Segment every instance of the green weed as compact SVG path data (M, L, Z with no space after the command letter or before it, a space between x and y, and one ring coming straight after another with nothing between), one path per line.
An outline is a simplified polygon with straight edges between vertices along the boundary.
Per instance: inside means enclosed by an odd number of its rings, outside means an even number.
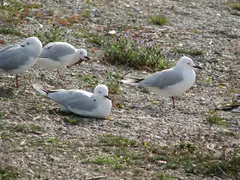
M91 14L90 15L90 11L86 10L84 10L81 14L81 16L85 18L89 18Z
M236 10L240 11L240 2L239 1L233 2L232 0L229 4L229 7Z
M154 15L156 16L152 16L148 18L148 21L153 24L163 26L161 25L166 25L168 23L168 19L164 16L162 15Z
M169 67L169 63L164 57L161 52L161 50L158 46L155 41L148 42L144 39L140 38L136 38L130 33L125 33L127 34L105 36L95 37L94 37L101 46L103 50L105 58L105 60L115 65L122 65L131 67L136 69L157 70L164 69Z
M44 132L45 131L43 127L33 124L17 124L19 125L15 125L13 128L13 129L15 132L30 133L40 134Z
M0 111L0 119L2 119L4 117L5 113L5 112Z
M183 168L186 173L199 174L208 175L212 175L221 177L222 176L226 176L234 178L240 178L240 173L238 170L240 167L240 150L235 150L227 153L224 149L219 152L220 156L215 154L215 153L204 148L190 143L182 143L173 147L160 147L156 150L151 152L155 155L150 158L150 161L156 163L160 161L165 161L167 165L164 165L167 169L174 169ZM161 162L158 166L163 166Z
M166 174L160 173L156 173L158 174L154 174L154 178L151 179L153 180L177 180L180 178Z
M77 125L81 122L79 120L72 117L68 117L65 119L65 123L66 122L73 125Z
M66 33L63 28L59 27L61 26L55 25L53 24L51 28L49 29L42 29L42 31L35 32L32 36L37 36L42 43L44 47L47 43L53 42L56 42L63 41L66 34Z
M10 167L6 167L8 168L4 167L6 168L0 167L0 179L4 180L8 180L15 179L19 176L19 173L17 172L12 171L12 168Z
M73 24L77 24L78 23L86 17L83 17L83 15L72 15L72 16L61 18L55 18L55 22L60 25L63 26L65 26L69 27L73 25ZM87 16L86 13L85 16Z
M212 77L210 76L208 76L205 81L207 84L212 84Z
M108 86L110 94L119 94L121 91L120 86L121 88L120 83L121 85L120 81L122 78L122 76L119 71L115 68L116 69L112 72L106 72L106 78L107 76L106 83L104 83Z
M104 145L105 146L109 146L124 147L133 147L137 145L137 142L134 140L130 140L126 138L120 136L116 136L109 134L102 136L100 140L100 143Z
M92 86L96 87L94 86L98 85L99 81L97 76L92 74L79 74L78 77L82 81L84 82L84 86Z
M12 35L22 37L24 37L25 39L26 35L20 31L17 30L13 28L6 28L2 27L1 29L0 27L0 34L8 35Z
M219 126L224 126L228 125L228 122L223 120L220 115L217 115L216 112L209 112L209 114L206 118L206 122L209 124L210 128L214 125Z
M0 16L3 21L11 23L20 23L21 21L26 19L26 17L31 16L31 10L33 9L37 9L41 7L41 5L40 4L32 3L22 3L18 1L14 0L11 0L7 2L6 1L5 5L0 6Z

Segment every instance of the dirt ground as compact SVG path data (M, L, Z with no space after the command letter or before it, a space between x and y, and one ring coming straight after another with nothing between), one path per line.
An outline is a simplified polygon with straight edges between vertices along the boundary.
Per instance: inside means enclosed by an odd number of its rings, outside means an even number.
M68 31L64 40L78 47L84 47L88 50L90 58L96 61L89 63L84 63L71 69L63 68L59 71L63 76L63 81L58 78L56 71L44 69L37 64L31 69L20 75L19 89L15 89L15 80L13 75L1 74L0 84L0 168L19 174L15 176L9 173L9 179L90 179L96 177L100 179L164 179L160 174L168 174L165 179L231 179L229 176L216 177L209 175L190 173L181 168L169 169L150 162L143 158L139 165L132 165L126 161L121 164L125 168L112 168L110 163L91 163L90 159L111 155L101 142L101 137L108 135L120 136L129 140L133 140L140 144L144 142L158 146L171 146L183 142L189 142L202 145L214 152L225 147L230 148L240 148L240 117L237 113L218 111L218 115L228 122L228 126L212 126L210 130L205 121L210 111L231 101L233 96L240 91L240 60L239 56L240 48L240 16L236 15L235 11L229 8L226 0L219 1L215 0L144 0L140 1L122 0L82 1L48 0L42 1L42 6L35 11L50 12L56 17L79 14L86 10L91 16L82 20L70 27L65 27ZM187 92L176 97L176 109L172 108L170 98L164 98L138 88L121 85L121 93L117 95L110 94L117 102L123 104L124 108L114 106L110 115L110 120L102 120L63 114L58 111L58 106L53 102L37 94L32 88L32 84L38 83L47 88L57 89L62 88L70 89L77 88L91 91L93 87L86 87L82 77L90 75L98 77L98 82L103 83L107 81L106 72L113 72L116 66L101 62L102 58L101 49L96 53L92 52L95 46L84 38L72 36L77 31L86 29L90 32L96 32L100 29L117 31L125 26L136 28L138 33L147 33L164 48L166 59L176 61L182 54L174 52L174 48L198 49L202 51L203 55L191 57L195 63L205 69L196 71L197 78L194 86ZM32 17L17 24L15 28L29 35L35 31L50 27L47 19L36 18ZM147 20L148 16L163 13L168 19L168 24L163 26L151 25ZM24 38L12 35L0 34L0 39L4 40L5 44L0 44L0 47L21 42ZM131 76L146 76L148 72L132 70ZM79 119L78 125L69 124L69 119ZM116 68L123 74L129 70L120 66ZM5 28L10 25L0 20L0 25ZM130 149L141 153L142 149L138 147Z

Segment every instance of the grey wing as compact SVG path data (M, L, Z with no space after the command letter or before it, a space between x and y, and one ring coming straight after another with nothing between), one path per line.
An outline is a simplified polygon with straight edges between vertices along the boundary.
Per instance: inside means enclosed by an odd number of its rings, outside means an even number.
M8 50L4 50L0 51L0 69L7 71L10 71L18 68L18 67L23 65L29 60L30 56L29 56L24 48L10 49L8 47Z
M81 91L66 90L62 90L60 91L56 91L52 93L49 93L48 97L54 100L58 103L66 107L76 108L80 110L82 110L91 111L97 107L96 103L92 100L90 96L86 95L88 94L81 93Z
M17 45L11 45L6 47L5 47L1 49L0 48L0 53L1 53L8 50L12 48L17 48L21 46Z
M166 70L159 72L158 72L150 76L149 76L143 80L139 82L140 85L152 87L156 87L162 89L163 89L167 87L178 83L182 81L183 80L183 76L181 72L179 71L175 71L172 69L168 69L170 70Z
M47 58L55 60L59 60L59 58L67 55L73 54L75 52L75 48L72 46L68 44L64 43L50 43L46 45L42 50L42 52L39 58Z

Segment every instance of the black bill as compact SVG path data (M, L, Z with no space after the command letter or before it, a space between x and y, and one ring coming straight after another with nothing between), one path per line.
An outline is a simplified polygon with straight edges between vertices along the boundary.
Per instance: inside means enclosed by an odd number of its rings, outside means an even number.
M195 67L193 68L204 69L201 67L196 65L192 67Z
M111 100L109 96L107 95L104 96L104 97L110 100Z

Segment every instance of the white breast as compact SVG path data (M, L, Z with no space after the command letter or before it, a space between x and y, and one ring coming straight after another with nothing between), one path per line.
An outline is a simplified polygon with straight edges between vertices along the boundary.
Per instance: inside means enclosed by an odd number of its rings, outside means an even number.
M96 109L94 113L97 114L98 114L99 118L105 118L110 114L112 106L112 102L108 99L104 99L101 103Z

